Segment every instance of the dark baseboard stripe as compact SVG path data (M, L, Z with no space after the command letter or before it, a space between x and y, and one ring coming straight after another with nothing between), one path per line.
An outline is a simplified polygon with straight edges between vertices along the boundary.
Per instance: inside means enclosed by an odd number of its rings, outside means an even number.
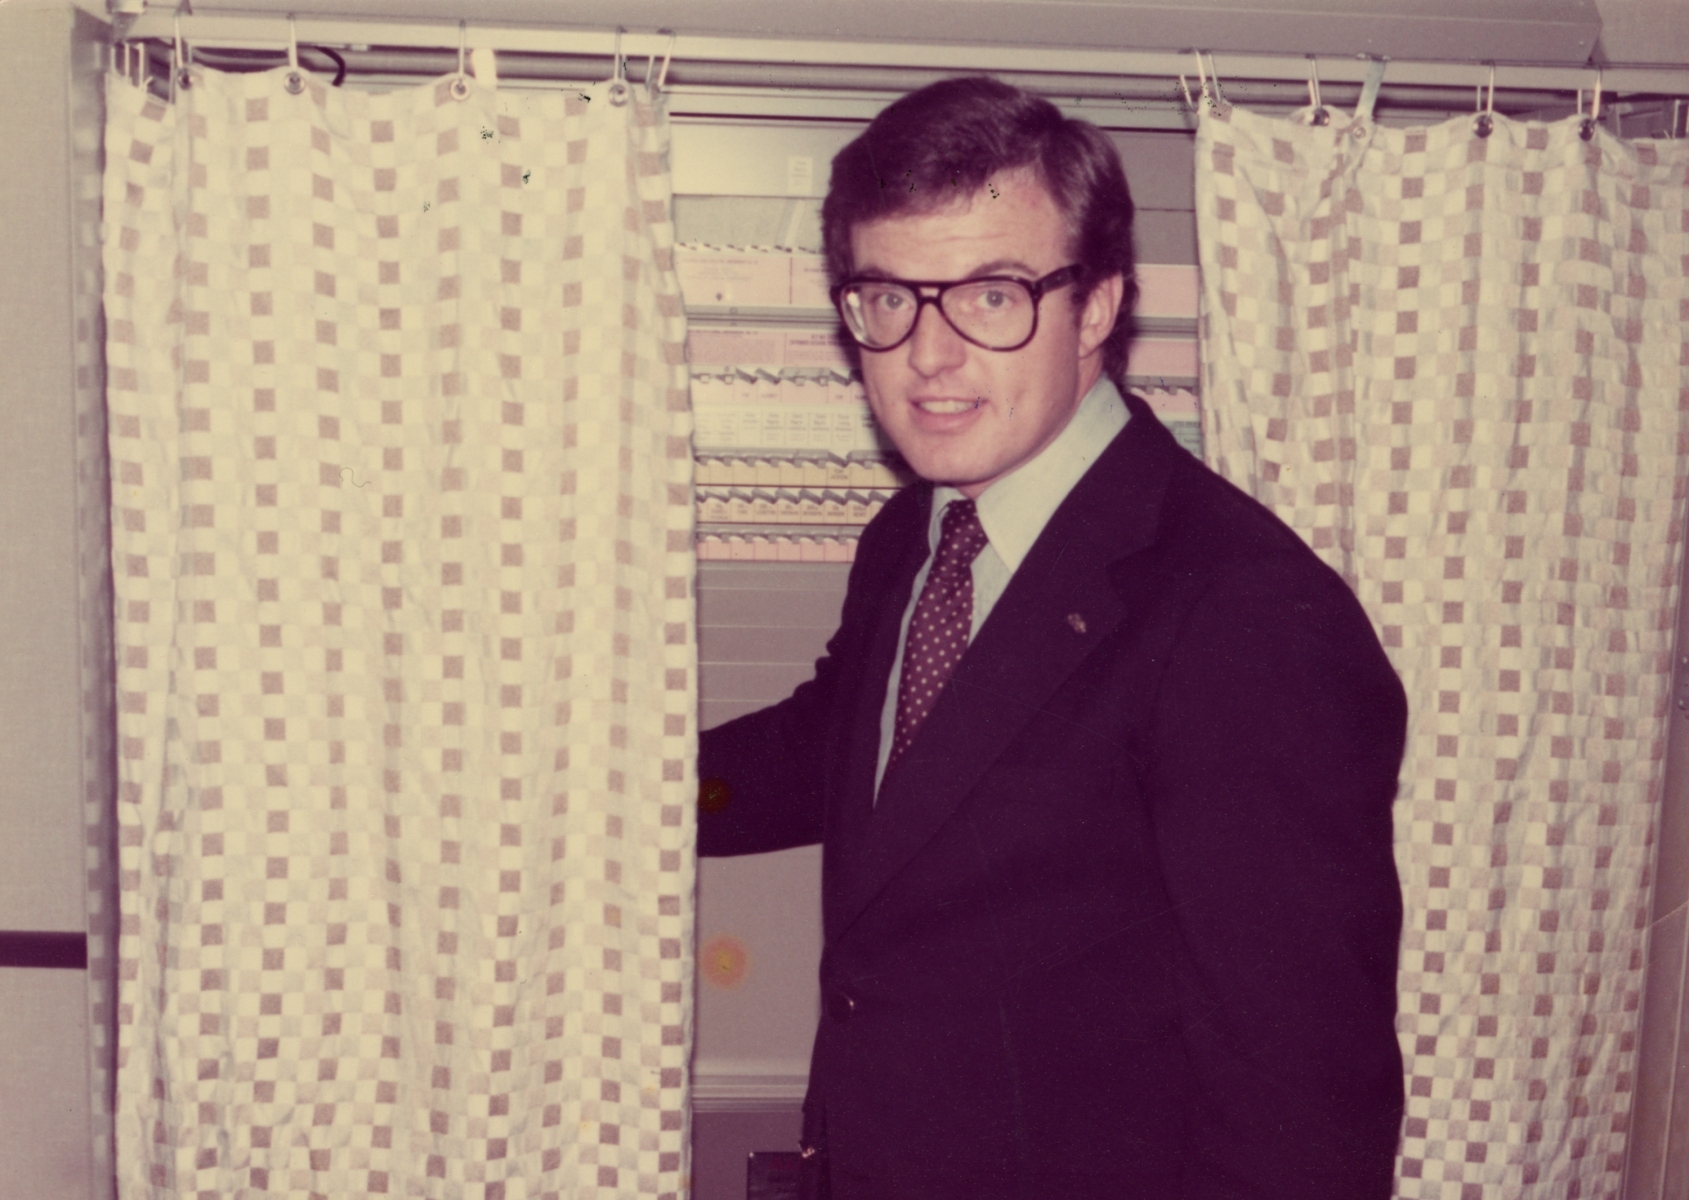
M87 969L87 936L83 933L0 930L0 968L34 968Z

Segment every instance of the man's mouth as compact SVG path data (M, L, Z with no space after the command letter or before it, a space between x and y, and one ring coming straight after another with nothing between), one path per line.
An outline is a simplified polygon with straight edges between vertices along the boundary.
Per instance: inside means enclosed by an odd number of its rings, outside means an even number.
M915 406L922 411L936 415L955 415L981 407L984 401L981 397L972 399L933 399L915 400Z

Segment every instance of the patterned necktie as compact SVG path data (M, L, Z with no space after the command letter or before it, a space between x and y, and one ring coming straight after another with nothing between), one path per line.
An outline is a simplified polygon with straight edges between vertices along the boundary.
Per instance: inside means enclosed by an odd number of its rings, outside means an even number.
M989 542L971 499L952 500L943 515L940 540L926 582L911 617L906 637L892 747L887 763L887 772L908 747L933 706L969 642L973 611L972 561Z

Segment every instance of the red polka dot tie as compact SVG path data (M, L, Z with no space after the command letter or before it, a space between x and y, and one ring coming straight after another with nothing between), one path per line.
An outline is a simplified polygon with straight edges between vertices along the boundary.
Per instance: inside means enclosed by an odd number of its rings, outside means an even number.
M952 500L943 515L940 540L925 585L914 609L906 637L892 747L887 771L910 745L967 646L971 631L973 607L972 561L989 542L971 499Z

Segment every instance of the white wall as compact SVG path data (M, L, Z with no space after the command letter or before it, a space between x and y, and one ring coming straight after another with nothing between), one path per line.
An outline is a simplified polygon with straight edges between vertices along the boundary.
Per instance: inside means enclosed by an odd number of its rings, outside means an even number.
M96 54L105 29L68 5L0 5L0 125L7 137L5 167L0 170L0 549L0 932L54 932L80 936L88 927L87 879L103 865L101 845L90 847L85 814L110 808L112 731L109 650L109 600L97 262L100 108ZM94 1033L84 970L2 967L0 982L0 1197L70 1198L105 1194L95 1162L103 1144L94 1125L91 1049L105 1040Z

